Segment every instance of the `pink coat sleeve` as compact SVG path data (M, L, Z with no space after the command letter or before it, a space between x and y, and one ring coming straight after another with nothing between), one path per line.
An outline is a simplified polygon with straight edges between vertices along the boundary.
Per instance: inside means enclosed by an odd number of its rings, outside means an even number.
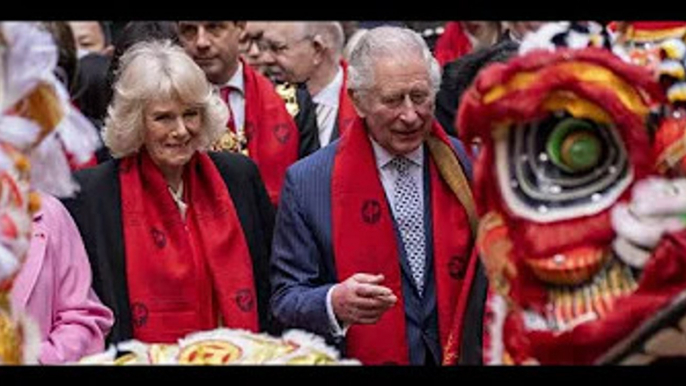
M35 315L43 333L39 361L44 364L57 364L76 361L83 356L103 351L105 338L114 322L113 312L102 304L91 287L92 281L91 267L79 231L69 213L57 199L42 194L42 216L38 221L34 221L33 239L42 235L44 245L40 248L30 248L30 253L42 254L42 261L35 256L27 256L27 264L32 258L35 264L41 264L35 280L26 290L26 311L31 317Z

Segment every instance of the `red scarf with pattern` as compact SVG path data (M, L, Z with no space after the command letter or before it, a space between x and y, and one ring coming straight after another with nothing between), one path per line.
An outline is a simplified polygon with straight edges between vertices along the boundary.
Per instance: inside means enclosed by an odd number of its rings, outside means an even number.
M171 343L191 332L216 328L220 315L225 326L258 331L258 321L252 263L246 241L232 201L222 177L207 154L197 152L185 167L183 180L184 186L183 201L188 204L185 222L168 188L165 178L144 148L138 153L121 160L119 176L121 187L123 235L125 245L126 273L132 315L133 337L144 342Z
M271 201L274 205L278 204L279 195L285 176L286 169L298 159L299 133L295 122L286 109L284 102L274 89L274 85L265 77L256 71L243 61L245 90L245 134L248 141L248 150L250 158L256 163L266 187Z
M347 91L348 65L346 61L342 60L341 59L340 64L343 70L343 81L339 96L339 105L337 121L338 125L339 137L341 136L357 117L357 113Z
M400 257L393 225L393 214L388 204L379 178L373 149L362 119L357 117L343 134L334 161L332 180L332 226L334 250L338 280L342 281L356 273L383 274L386 280L381 284L388 287L398 296L398 303L386 312L376 324L370 325L355 324L349 328L346 340L348 357L360 359L364 364L409 364L409 353L406 339L404 302L402 294ZM435 274L440 343L445 346L454 323L454 318L461 319L457 305L463 286L470 282L469 277L465 276L471 253L472 237L467 215L459 200L442 179L432 155L428 158L430 175L430 191ZM434 121L430 134L453 147L441 127Z

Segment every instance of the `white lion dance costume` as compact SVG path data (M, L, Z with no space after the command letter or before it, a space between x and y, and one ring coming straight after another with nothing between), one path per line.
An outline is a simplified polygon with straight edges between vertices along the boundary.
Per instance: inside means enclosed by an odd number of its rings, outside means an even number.
M13 282L28 249L31 235L32 214L40 207L39 197L33 190L38 189L57 196L67 196L73 193L77 187L71 178L71 173L67 159L67 153L80 163L86 162L98 145L98 136L88 120L71 106L67 92L53 73L58 59L58 53L50 34L40 28L37 23L1 22L0 27L0 364L31 364L37 362L39 342L29 318L12 311L9 298Z

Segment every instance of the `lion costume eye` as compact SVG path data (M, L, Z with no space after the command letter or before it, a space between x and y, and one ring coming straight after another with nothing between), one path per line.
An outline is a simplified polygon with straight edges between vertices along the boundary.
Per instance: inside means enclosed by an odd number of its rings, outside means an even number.
M602 151L601 139L591 123L587 121L573 118L567 118L558 123L552 130L547 140L546 147L546 151L552 163L566 172L574 174L585 172L592 169L598 165L601 159Z
M582 213L586 215L596 214L611 205L630 183L632 175L622 138L614 127L588 120L576 118L566 113L556 113L540 121L518 124L507 129L507 134L496 142L496 156L498 181L505 199L516 215L541 222L557 221L578 216Z

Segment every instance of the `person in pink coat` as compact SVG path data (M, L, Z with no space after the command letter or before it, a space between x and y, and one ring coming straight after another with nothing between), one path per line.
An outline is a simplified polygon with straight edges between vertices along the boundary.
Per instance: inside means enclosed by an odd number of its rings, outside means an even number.
M42 364L60 364L77 361L84 356L104 351L105 339L114 321L113 312L99 301L91 286L92 277L90 264L79 232L71 216L61 203L55 197L41 194L41 209L34 215L31 243L24 263L15 280L11 293L13 311L24 313L35 322L40 333L41 344L38 362Z

